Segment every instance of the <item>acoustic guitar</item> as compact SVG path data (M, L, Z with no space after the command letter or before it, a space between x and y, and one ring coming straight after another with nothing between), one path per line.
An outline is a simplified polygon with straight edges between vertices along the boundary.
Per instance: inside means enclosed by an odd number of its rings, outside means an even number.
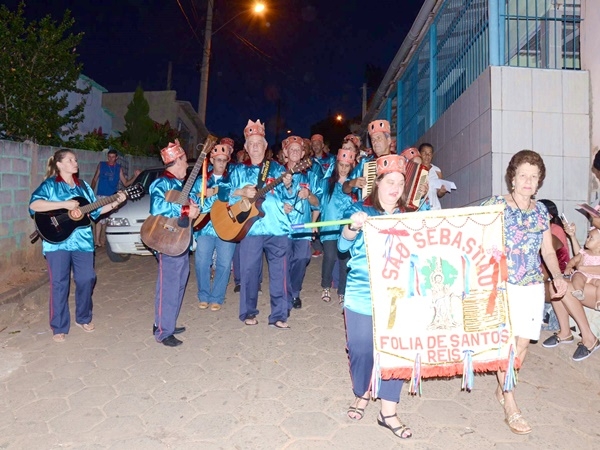
M86 198L79 196L71 198L79 203L79 209L82 213L81 218L76 218L72 217L72 211L65 209L59 209L43 212L36 212L34 215L34 221L38 234L46 241L55 244L65 241L76 229L84 227L91 226L91 220L88 214L93 211L117 200L117 194L103 198L95 202L90 204ZM144 194L143 186L139 183L128 187L123 190L128 199L135 200L141 198Z
M312 165L312 161L309 157L296 164L293 168L288 170L275 180L267 184L257 191L256 196L251 199L243 196L239 201L232 205L227 202L216 200L211 209L210 215L214 229L218 236L225 241L238 242L245 237L254 223L260 218L264 217L265 213L261 208L266 193L282 182L286 175L300 172L306 169Z
M168 217L160 215L150 215L144 222L141 228L140 233L143 243L150 248L169 256L179 256L188 250L191 242L192 232L191 221L189 217ZM165 201L175 203L181 205L188 205L190 192L206 157L211 151L217 141L216 136L208 135L203 145L203 149L190 173L186 182L181 191L175 190L170 190L165 193Z

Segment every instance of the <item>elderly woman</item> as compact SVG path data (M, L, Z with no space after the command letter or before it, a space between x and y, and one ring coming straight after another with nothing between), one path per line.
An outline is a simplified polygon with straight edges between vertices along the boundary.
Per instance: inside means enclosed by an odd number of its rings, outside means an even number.
M350 251L351 258L348 264L350 268L347 279L344 308L346 323L347 346L349 357L351 377L355 398L347 413L350 419L361 420L370 398L369 390L374 363L373 354L373 332L372 307L364 236L361 231L367 217L405 212L405 202L403 198L405 165L405 159L399 155L387 155L378 158L375 184L371 193L365 200L352 205L346 211L344 216L352 219L352 224L343 227L338 243L339 252ZM402 424L396 414L396 409L403 383L402 379L381 380L379 394L381 401L381 409L377 421L379 425L388 429L396 436L402 439L411 438L412 432L406 425Z
M534 196L543 183L546 172L544 162L539 154L530 150L522 150L512 157L507 168L505 178L510 193L493 197L484 204L500 204L505 206L504 219L506 246L505 250L508 262L508 277L507 290L512 330L516 340L516 354L522 367L530 340L539 340L545 300L544 281L541 265L540 252L553 279L556 291L552 297L561 297L566 293L567 285L562 276L553 246L548 211L542 203L535 200ZM514 391L503 391L505 372L499 371L496 397L505 410L505 420L512 432L519 434L527 434L532 431L531 427L522 416L515 400Z

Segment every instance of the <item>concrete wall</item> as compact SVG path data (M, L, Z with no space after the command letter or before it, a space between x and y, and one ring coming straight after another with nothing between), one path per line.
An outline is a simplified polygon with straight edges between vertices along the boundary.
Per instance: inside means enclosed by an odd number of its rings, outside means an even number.
M585 0L582 4L582 14L581 33L580 37L582 68L589 72L590 80L590 87L589 91L590 103L590 152L592 156L600 149L600 111L595 111L595 106L600 103L600 58L597 57L600 46L600 27L597 26L600 22L600 3L596 0ZM590 179L590 200L596 204L600 199L600 184L598 179L592 176Z
M581 241L586 234L587 226L585 218L574 210L577 204L588 200L589 194L589 181L591 177L589 77L588 72L501 67L490 67L481 75L418 142L432 142L435 148L434 162L442 171L444 178L454 181L459 189L441 200L444 208L477 204L491 195L509 192L504 177L507 165L513 154L522 149L533 149L542 155L547 169L546 179L538 194L538 198L549 198L557 204L559 211L564 211L568 218L578 224L578 236Z
M45 175L47 160L58 148L7 141L0 141L0 199L0 281L8 279L16 272L33 260L41 259L41 242L30 244L28 237L35 229L34 223L29 215L28 206L31 193L41 182ZM90 183L97 166L98 162L106 160L106 155L102 152L96 152L80 150L74 150L78 158L80 170L80 178ZM158 158L125 156L118 161L123 165L125 174L132 173L137 169L143 169L161 165Z

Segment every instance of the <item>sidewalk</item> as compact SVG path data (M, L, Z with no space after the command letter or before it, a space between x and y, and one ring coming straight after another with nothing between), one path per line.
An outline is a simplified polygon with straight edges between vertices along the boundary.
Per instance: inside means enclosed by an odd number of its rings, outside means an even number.
M344 325L338 302L325 303L320 300L320 259L311 260L302 296L303 308L292 312L289 331L267 327L268 303L267 275L264 280L257 326L246 326L238 320L238 296L230 285L222 311L198 310L193 270L178 324L188 327L181 337L185 344L174 349L157 344L151 334L156 265L152 257L134 258L124 264L113 264L100 254L97 266L98 282L94 294L94 333L86 333L74 326L63 344L53 343L47 321L48 283L12 303L0 303L0 311L14 304L19 312L0 334L0 448L21 449L354 449L390 449L399 447L435 449L494 448L594 449L598 447L600 352L577 364L570 360L575 345L549 349L533 344L518 381L517 396L524 415L535 430L528 436L513 435L504 423L502 410L493 396L496 381L493 375L476 376L473 393L460 392L460 379L423 381L423 397L410 397L404 389L398 410L401 419L411 426L415 437L403 442L375 423L380 403L370 404L362 422L347 420L346 410L353 398L344 346Z

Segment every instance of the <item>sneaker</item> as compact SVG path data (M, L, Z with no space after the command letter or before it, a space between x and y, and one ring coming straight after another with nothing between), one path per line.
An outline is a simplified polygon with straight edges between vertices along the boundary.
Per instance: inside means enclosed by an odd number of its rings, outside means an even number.
M577 348L574 353L572 359L575 361L581 361L589 357L600 345L598 338L596 338L595 342L590 350L582 343L584 342L579 342Z
M338 294L338 296L339 304L343 306L345 297L344 294Z
M258 294L261 295L263 294L262 287L262 285L259 285Z
M234 289L234 293L239 293L240 291L241 287L238 283L238 285L235 285Z
M322 254L322 252L317 250L316 250L312 253L312 257L317 258L315 257L320 257Z
M553 348L559 345L560 344L568 344L573 342L574 338L572 334L570 335L566 338L560 338L557 333L554 333L554 334L545 340L542 344L543 347L548 348Z
M580 301L584 301L586 299L582 290L578 289L571 292L571 295L575 298Z
M292 307L295 309L301 309L302 307L302 302L300 298L298 297L297 297L293 299L292 303Z

